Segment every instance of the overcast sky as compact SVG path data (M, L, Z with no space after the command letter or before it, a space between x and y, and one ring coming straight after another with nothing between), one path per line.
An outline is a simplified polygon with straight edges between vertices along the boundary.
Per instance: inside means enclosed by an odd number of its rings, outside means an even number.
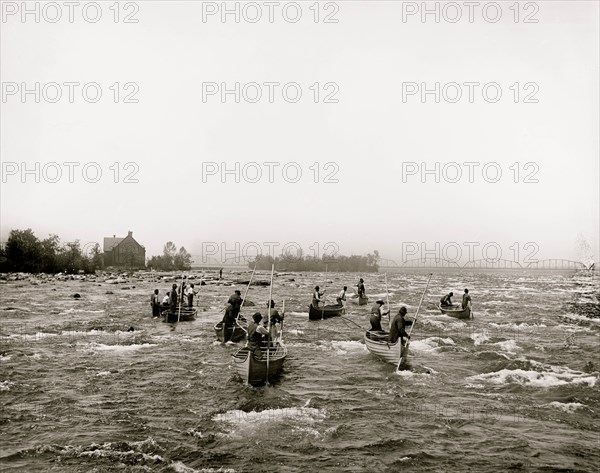
M95 23L87 22L78 8L70 24L68 7L58 1L63 16L53 24L58 9L40 7L40 23L31 15L21 17L21 2L3 2L1 45L2 112L1 117L1 233L4 241L11 229L32 228L40 238L56 232L64 241L101 242L104 236L125 236L129 229L150 254L158 254L168 239L198 255L211 243L235 245L297 242L307 254L333 241L340 254L367 253L377 248L384 257L401 260L408 245L425 243L429 249L455 242L467 256L469 242L497 243L503 258L522 260L536 248L536 258L578 258L576 243L580 234L591 245L597 262L599 234L598 1L555 1L520 3L518 23L511 2L500 2L502 18L493 24L497 11L476 9L470 23L468 6L457 2L463 16L453 23L458 10L440 4L440 21L413 12L422 2L339 1L334 3L299 2L302 18L292 23L299 10L295 6L275 7L271 24L268 4L240 5L240 23L230 14L222 22L219 3L145 1L120 5L118 23L109 2L101 3L102 17ZM82 84L97 82L103 94L98 103L88 103L82 96ZM231 93L223 99L210 83L233 87L240 82L240 104ZM431 89L440 82L440 103L432 92L421 98L422 83ZM32 90L40 82L40 104L34 94L21 95L23 83ZM232 170L239 163L239 184L234 174L221 175L223 162ZM254 184L255 171L250 162L261 163L262 178ZM265 162L277 163L271 184ZM78 82L71 104L67 82ZM258 82L263 96L255 103L257 87L243 85ZM272 102L265 82L276 82ZM40 172L22 175L23 163ZM51 162L61 163L62 177L58 178ZM72 184L66 162L75 162ZM297 103L291 103L299 86L303 94ZM62 96L55 104L57 88L51 82L59 83ZM88 87L88 100L93 100L96 89ZM291 183L299 168L303 172L298 182ZM263 17L252 24L259 6ZM434 172L421 176L424 165ZM98 13L88 7L88 20ZM495 183L497 168L503 172Z

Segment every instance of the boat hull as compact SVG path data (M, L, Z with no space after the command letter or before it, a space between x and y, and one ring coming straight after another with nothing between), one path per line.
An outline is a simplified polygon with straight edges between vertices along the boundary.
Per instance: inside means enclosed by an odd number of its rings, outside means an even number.
M364 338L366 346L370 353L386 362L397 366L402 355L402 362L400 366L404 365L407 362L408 350L407 344L401 346L400 339L395 343L391 343L387 340L388 334L387 332L380 332L366 331Z
M369 298L367 297L359 297L358 300L358 305L367 305L368 303Z
M192 321L196 319L197 313L197 308L181 308L180 312L178 308L173 313L168 309L161 312L163 318L163 322L173 323L179 321Z
M344 315L345 311L343 306L334 305L326 306L319 308L314 308L311 303L309 307L309 320L319 320L332 317Z
M284 345L279 344L269 349L268 374L267 371L267 347L261 347L262 358L258 360L252 355L247 347L242 348L232 355L234 368L244 383L255 386L263 384L268 380L274 378L281 370L287 354L287 350Z
M244 340L246 337L246 331L239 325L223 327L226 325L222 322L218 322L214 327L215 333L219 341L223 343L228 342L238 342Z
M441 313L447 315L461 319L469 319L471 315L471 310L468 306L464 311L461 306L455 305L444 307L438 305L439 310L440 309Z

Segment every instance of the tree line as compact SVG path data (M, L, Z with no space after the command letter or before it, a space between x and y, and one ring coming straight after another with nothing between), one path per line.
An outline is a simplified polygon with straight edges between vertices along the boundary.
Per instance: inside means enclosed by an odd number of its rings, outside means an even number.
M39 240L31 229L24 230L11 230L7 241L3 248L0 248L0 272L13 272L46 273L54 274L60 272L75 274L80 272L91 273L105 268L103 252L97 242L88 252L81 247L79 240L73 242L61 243L59 236L51 233L47 238ZM191 256L183 246L178 249L173 242L169 241L163 246L163 254L159 256L152 256L145 266L149 268L165 271L191 269Z
M284 255L273 258L271 255L260 255L253 261L249 261L249 268L254 268L255 263L258 270L270 270L273 263L276 271L292 271L296 272L307 271L323 272L327 270L337 272L361 272L365 273L378 271L380 258L379 253L376 249L373 254L368 254L365 256L353 255L349 256L337 255L334 257L324 255L322 258L316 258L312 256L304 256Z
M31 229L25 230L11 230L6 245L0 251L0 271L5 272L54 273L63 272L71 274L80 272L91 273L104 267L102 251L97 243L91 249L89 255L83 253L79 240L62 244L58 235L51 234L45 239L41 240L36 237Z

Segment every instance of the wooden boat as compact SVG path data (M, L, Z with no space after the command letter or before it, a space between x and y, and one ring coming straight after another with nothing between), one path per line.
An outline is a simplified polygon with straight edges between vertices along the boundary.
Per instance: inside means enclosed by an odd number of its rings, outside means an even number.
M336 304L332 305L323 306L318 308L314 308L311 303L309 307L309 320L320 320L326 318L337 316L340 316L345 313L344 307Z
M358 300L358 305L367 305L369 299L366 295L365 297L359 297Z
M244 321L240 321L239 323L234 326L228 326L224 328L225 323L221 322L217 323L214 327L215 332L218 340L223 343L228 342L232 342L236 343L245 339L247 331L247 325Z
M287 350L285 346L279 342L276 342L275 346L269 348L268 374L267 371L267 347L261 347L261 359L256 359L254 355L249 351L248 347L244 347L232 354L234 368L245 383L255 386L263 384L270 379L276 376L282 368L284 362L287 355Z
M196 319L197 313L197 308L182 307L180 312L178 307L173 313L168 308L162 311L161 314L163 317L163 322L167 322L172 323L179 321L192 321Z
M366 346L370 353L386 362L391 363L397 366L401 356L403 357L400 367L406 363L408 351L406 348L406 344L402 345L399 338L395 343L389 343L389 336L388 332L376 331L372 331L368 330L365 334L364 338Z
M438 307L443 314L447 315L461 319L469 319L471 314L471 310L468 306L464 311L461 306L457 305L445 306L438 305Z

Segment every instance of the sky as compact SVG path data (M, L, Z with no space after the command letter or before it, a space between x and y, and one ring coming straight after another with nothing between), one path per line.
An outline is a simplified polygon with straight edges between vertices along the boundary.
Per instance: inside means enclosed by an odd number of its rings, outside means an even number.
M150 255L159 254L168 240L196 255L225 258L301 248L304 254L365 254L377 249L382 257L396 261L435 256L470 260L500 257L522 263L550 258L581 259L581 241L588 243L593 260L599 261L599 3L587 1L498 2L484 2L471 12L465 2L338 1L334 2L226 2L230 13L222 17L223 2L130 2L83 2L71 12L65 2L2 2L0 45L2 96L0 122L1 141L0 235L5 242L10 230L30 228L41 238L57 233L63 241L100 242L107 236L126 236L129 229ZM423 14L422 5L438 13Z

